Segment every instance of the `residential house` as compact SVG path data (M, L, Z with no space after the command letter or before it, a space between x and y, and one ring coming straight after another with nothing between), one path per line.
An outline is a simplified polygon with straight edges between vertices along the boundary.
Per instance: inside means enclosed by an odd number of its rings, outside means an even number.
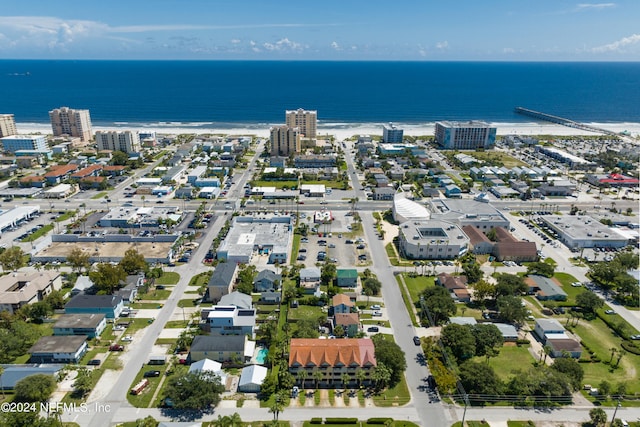
M40 374L43 375L50 375L56 378L56 375L66 366L63 364L5 364L0 365L2 373L0 376L0 390L13 390L18 382L27 377Z
M550 351L549 355L552 357L564 357L565 354L569 354L571 358L580 358L582 350L579 341L569 335L563 326L556 319L536 319L534 331L544 345L549 347Z
M202 309L202 316L207 316L206 319L205 329L210 331L215 334L224 335L245 335L253 337L256 320L256 309L243 309L233 306L225 306L217 305L209 309Z
M44 176L46 181L47 181L48 185L53 185L58 184L70 177L72 173L78 170L78 166L74 164L68 164L66 165L62 165L52 166L49 170Z
M295 339L291 339L289 354L289 371L296 379L296 384L302 388L308 388L314 383L319 387L344 387L354 386L359 383L357 371L363 371L365 375L360 385L367 387L372 384L371 372L377 365L373 341L369 339L357 339L353 338L329 340L325 339ZM321 379L316 379L314 375L316 371L322 373ZM345 385L343 377L346 373L350 377ZM303 371L307 374L303 376L298 373Z
M445 186L444 187L444 193L447 198L461 198L462 194L461 190L457 185L453 184L449 184Z
M269 291L265 291L260 294L260 302L264 304L281 304L282 294L280 291L273 292Z
M320 286L321 272L319 268L315 267L310 267L306 268L301 268L299 275L300 279L299 284L301 289L302 288L305 294L313 294L317 292Z
M263 382L266 378L268 370L266 367L258 365L251 365L242 369L237 389L238 392L247 393L259 393Z
M544 345L547 335L557 335L564 334L566 331L560 322L555 319L546 319L542 318L540 319L536 319L534 328L534 332L541 340Z
M553 279L537 275L530 275L525 280L528 286L529 293L534 293L537 299L543 301L547 300L562 301L567 301L567 293L562 290L561 286L555 282Z
M347 337L352 338L356 336L360 329L360 322L358 313L339 313L333 315L333 325L334 331L337 326L342 327Z
M207 289L206 300L217 303L223 295L230 293L236 280L238 269L236 262L221 262L216 267L207 285Z
M460 302L470 302L471 296L466 284L467 284L467 280L466 276L456 276L446 273L440 273L436 279L436 284L443 287L449 291L451 296L455 301Z
M230 391L230 383L229 378L226 373L222 369L222 363L206 358L191 364L188 371L190 373L200 373L204 372L213 374L219 377L221 384L225 387L225 391Z
M64 314L57 319L53 326L53 335L85 335L91 338L99 337L106 327L107 323L105 314Z
M88 337L84 335L74 335L72 336L45 336L40 338L28 351L31 363L78 363L87 351L88 347L87 342Z
M236 291L230 293L222 296L218 304L218 305L223 306L234 306L241 309L252 309L252 296Z
M120 317L124 306L122 297L117 295L94 295L78 294L71 299L65 306L65 314L80 314L84 313L91 314L104 314L107 319L114 319Z
M517 330L514 326L510 324L500 323L493 323L499 330L502 335L505 342L515 342L518 338L518 334Z
M196 335L193 340L187 360L190 364L204 359L210 359L221 363L234 360L243 362L248 359L245 354L245 347L249 338L243 335L229 335L225 336L213 335Z
M336 285L339 287L356 288L358 284L358 273L356 269L337 269L336 274Z
M271 270L266 269L260 271L255 278L253 283L255 292L259 292L272 291L279 289L282 278L281 274L277 274Z
M338 314L342 314L351 313L352 309L354 309L355 305L347 295L341 294L337 294L332 297L331 311L333 315Z

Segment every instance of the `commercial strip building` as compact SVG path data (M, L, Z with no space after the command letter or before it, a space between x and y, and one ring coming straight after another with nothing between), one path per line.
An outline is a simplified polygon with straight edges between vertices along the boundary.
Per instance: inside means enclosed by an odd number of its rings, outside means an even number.
M552 146L535 145L535 150L540 153L566 164L572 169L590 170L596 168L596 163L588 161L582 158Z
M14 227L21 223L25 220L33 217L40 213L40 205L25 205L23 206L18 206L7 211L0 211L0 234L9 228Z
M444 149L462 149L471 150L492 148L495 144L497 128L491 126L487 123L483 121L470 121L466 122L446 121L436 122L435 129L435 138L438 145Z
M182 213L179 207L175 206L165 206L159 207L156 206L152 207L119 207L113 208L97 222L102 227L131 228L158 227L158 221L162 219L168 219L180 224L182 217Z
M474 200L448 199L435 199L430 202L432 214L432 218L452 222L462 227L470 225L484 232L496 227L510 228L510 221L498 210L490 204Z
M617 233L615 229L610 228L589 216L577 215L566 215L562 216L542 216L541 219L553 230L557 233L561 242L571 249L593 248L596 247L602 248L606 247L619 248L627 246L629 239L621 234Z
M54 136L68 136L80 138L81 142L89 142L92 138L92 129L89 109L73 109L66 107L61 107L56 109L49 111L49 115L53 133Z
M217 250L217 256L219 260L224 260L231 263L249 263L254 255L268 255L268 263L275 263L286 264L292 229L290 216L238 216L233 219L232 225L226 237Z

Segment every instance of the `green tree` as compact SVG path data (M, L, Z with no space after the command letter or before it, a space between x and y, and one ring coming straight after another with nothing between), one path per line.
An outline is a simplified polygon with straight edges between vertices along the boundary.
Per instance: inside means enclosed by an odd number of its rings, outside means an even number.
M485 363L481 363L468 360L460 365L460 380L466 392L470 394L489 395L500 395L502 392L503 384L491 366Z
M152 416L148 416L143 419L140 419L136 420L136 422L135 427L157 427L159 423L157 420L155 420Z
M53 308L44 300L43 301L39 301L35 303L24 307L28 311L30 318L41 320L50 316L53 312Z
M483 277L483 273L480 266L472 255L467 255L462 261L462 268L465 275L467 277L468 283L472 284L478 282Z
M446 289L437 285L436 287L428 287L421 295L425 306L428 310L434 323L433 327L447 322L450 316L453 316L456 312L456 305ZM422 313L423 318L427 318L426 313Z
M459 362L470 358L475 355L476 347L475 339L470 326L466 325L453 324L449 324L442 328L441 335L441 340L443 344L448 350Z
M136 249L128 249L121 260L118 265L128 274L136 274L140 272L144 272L148 270L148 265L144 258L144 255L139 253Z
M363 283L363 292L370 291L371 295L378 295L380 292L382 285L380 281L376 278L372 277L365 279Z
M282 392L278 392L269 405L269 412L274 414L274 421L278 421L280 413L284 411L285 405L286 399L287 401L287 396Z
M42 333L38 326L19 319L14 316L11 319L9 324L0 327L0 363L12 363L14 359L27 353L27 351L40 337Z
M481 305L484 306L485 300L495 295L496 291L496 286L489 282L485 280L480 280L473 285L474 292L473 293L473 299Z
M120 166L124 166L126 165L128 160L128 156L125 152L121 151L114 151L112 154L111 160L111 164L114 165Z
M528 287L525 282L523 277L517 275L506 273L501 273L496 275L496 279L497 283L495 290L495 296L513 295L517 296L522 294L526 292Z
M499 329L494 324L489 323L485 324L477 324L472 326L471 331L475 341L475 352L476 356L494 356L500 347L502 347L504 340L503 336Z
M86 270L88 270L90 266L90 261L89 263L90 256L88 252L86 252L79 248L73 248L69 253L66 258L67 262L71 265L72 271L76 271L81 274L83 268Z
M93 372L86 369L81 369L77 371L77 375L76 379L72 385L74 390L73 393L76 396L81 398L83 397L92 391L94 385L93 382Z
M20 402L47 402L56 387L56 381L52 375L40 374L36 374L24 378L16 383L14 390L14 400Z
M334 329L333 333L336 337L340 338L344 337L346 333L344 327L341 325L337 325Z
M570 379L571 384L574 391L580 390L584 376L584 371L582 367L577 360L569 357L562 357L560 358L556 358L551 368L556 370L566 375Z
M221 384L219 376L209 372L199 371L170 377L167 385L165 389L165 395L172 400L176 409L184 409L205 410L218 404L220 400L220 394L224 392L224 388Z
M589 415L592 425L596 427L603 426L604 426L607 420L607 416L605 411L601 408L594 408L589 411Z
M332 285L334 280L336 276L337 268L334 263L327 263L322 267L321 274L321 285L328 286Z
M543 276L548 277L553 277L555 270L554 266L548 263L544 262L532 262L527 265L527 274L534 274Z
M309 318L303 318L298 320L296 324L297 327L292 336L295 338L319 338L318 326L319 328L319 323L317 319Z
M254 287L253 283L257 272L257 268L253 265L249 265L242 268L241 269L238 274L238 279L237 290L248 295L252 294Z
M377 366L373 368L371 376L376 388L379 389L385 388L391 384L392 374L392 370L383 363L378 362Z
M522 304L522 299L519 297L509 295L498 297L497 301L500 317L507 322L512 323L523 323L527 315L526 308Z
M614 262L620 265L622 270L631 270L638 269L640 262L640 260L636 253L632 252L618 252L614 258Z
M371 338L374 344L375 350L375 356L378 363L382 363L389 369L391 374L389 383L390 387L395 385L400 381L407 366L404 352L401 349L393 340L393 338L388 338L381 334L376 334Z
M580 307L587 313L592 315L595 314L596 310L604 306L604 302L593 291L585 290L578 294L575 299L576 301L576 305Z
M24 266L26 261L24 260L25 254L20 247L12 246L0 253L0 264L4 271L15 271Z
M115 266L109 263L99 263L96 268L96 270L89 273L90 278L100 293L109 295L122 286L122 284L126 279L127 273L120 264L116 265Z

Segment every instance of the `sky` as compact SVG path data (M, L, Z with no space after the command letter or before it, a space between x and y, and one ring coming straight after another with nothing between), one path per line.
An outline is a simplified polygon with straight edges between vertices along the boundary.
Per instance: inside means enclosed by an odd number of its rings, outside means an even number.
M640 0L620 0L597 2L558 0L319 0L127 0L96 1L92 0L3 0L0 10L0 59L142 59L239 60L353 60L466 61L640 61Z

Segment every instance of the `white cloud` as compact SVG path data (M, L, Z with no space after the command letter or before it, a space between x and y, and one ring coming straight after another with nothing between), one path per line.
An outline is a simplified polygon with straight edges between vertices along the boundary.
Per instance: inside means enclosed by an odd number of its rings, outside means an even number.
M444 42L440 42L436 43L436 48L442 50L448 49L449 46L448 41L442 41Z
M232 39L229 41L233 44L237 44L241 43L241 40L237 39Z
M613 52L622 52L624 47L640 43L640 34L633 34L633 35L626 37L609 44L592 48L591 51L596 53Z
M331 44L331 48L337 51L341 51L342 49L339 44L335 41L334 40Z
M508 54L515 53L515 49L507 47L503 48L502 52L506 54Z
M275 43L270 43L266 42L262 44L264 48L269 51L279 51L283 52L292 51L302 51L309 47L308 46L292 41L287 38L283 38Z
M593 4L589 3L582 3L577 5L577 10L600 10L608 8L614 7L617 5L614 3L597 3Z

